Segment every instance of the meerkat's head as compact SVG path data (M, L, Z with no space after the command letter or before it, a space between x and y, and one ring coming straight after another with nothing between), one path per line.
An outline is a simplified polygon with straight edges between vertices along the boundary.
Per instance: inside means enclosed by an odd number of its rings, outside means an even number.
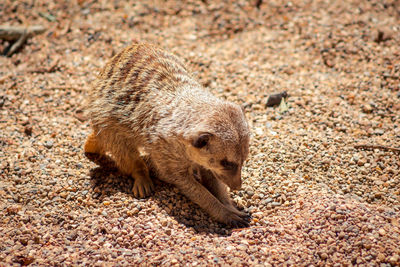
M250 131L246 119L242 110L238 105L228 102L224 102L211 112L210 116L205 116L195 128L190 137L189 143L188 153L192 161L211 171L216 177L232 189L236 190L241 188L241 170L245 160L246 160L249 152L249 147Z

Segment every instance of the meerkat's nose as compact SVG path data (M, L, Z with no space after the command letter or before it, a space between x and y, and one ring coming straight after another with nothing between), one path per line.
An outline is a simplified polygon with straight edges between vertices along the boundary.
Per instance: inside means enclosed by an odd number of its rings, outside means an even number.
M236 177L235 177L230 187L233 190L240 190L241 188L242 183L241 179L241 175L240 174Z

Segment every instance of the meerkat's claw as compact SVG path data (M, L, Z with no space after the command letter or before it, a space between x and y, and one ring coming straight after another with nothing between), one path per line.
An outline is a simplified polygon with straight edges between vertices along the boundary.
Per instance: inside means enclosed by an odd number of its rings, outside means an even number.
M240 217L247 221L249 221L253 218L251 214L245 213L243 214L245 215L240 215Z
M248 218L250 215L243 211L238 210L234 205L234 204L230 202L231 203L225 204L225 206L226 208L235 214L243 218Z
M236 214L242 218L246 219L250 219L251 217L251 215L245 212L241 211L236 211L235 214Z
M142 178L140 179L135 179L134 184L132 189L133 193L136 198L144 198L149 196L153 192L154 188L153 182L149 179Z
M230 226L234 228L244 228L249 227L249 222L245 219L232 213L231 215L224 219L227 221L225 223Z

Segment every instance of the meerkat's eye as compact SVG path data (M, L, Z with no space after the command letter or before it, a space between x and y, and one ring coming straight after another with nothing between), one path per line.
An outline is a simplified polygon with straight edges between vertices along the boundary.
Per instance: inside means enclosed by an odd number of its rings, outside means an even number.
M220 161L221 166L226 170L231 171L236 171L238 167L238 165L236 163L228 161L225 159Z
M208 143L211 136L211 134L209 133L204 133L200 135L193 141L192 145L197 148L201 148L205 147Z

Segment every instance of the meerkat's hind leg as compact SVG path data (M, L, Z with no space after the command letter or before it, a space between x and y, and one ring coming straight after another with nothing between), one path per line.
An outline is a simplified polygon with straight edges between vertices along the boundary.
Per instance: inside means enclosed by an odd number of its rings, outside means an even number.
M134 179L134 184L132 190L133 193L136 198L143 198L148 196L153 192L154 186L149 174L149 170L145 162L140 155L139 151L133 145L129 145L129 140L124 140L119 137L118 142L115 142L115 144L109 147L112 157L122 173L129 175Z
M104 149L99 138L102 138L97 135L97 131L93 131L88 137L84 146L84 151L90 159L89 155L96 154L104 156L105 150L111 152L112 158L115 162L120 171L126 174L131 176L134 180L134 184L132 189L133 193L136 198L143 198L148 196L152 193L154 186L152 181L149 175L149 171L146 164L135 147L129 146L121 145L120 139L118 142L111 142L111 145Z
M135 155L138 157L134 160L133 164L132 175L134 179L134 184L132 190L135 197L139 198L143 198L148 196L152 193L154 189L154 185L149 175L149 170L146 164L140 156L141 155Z

